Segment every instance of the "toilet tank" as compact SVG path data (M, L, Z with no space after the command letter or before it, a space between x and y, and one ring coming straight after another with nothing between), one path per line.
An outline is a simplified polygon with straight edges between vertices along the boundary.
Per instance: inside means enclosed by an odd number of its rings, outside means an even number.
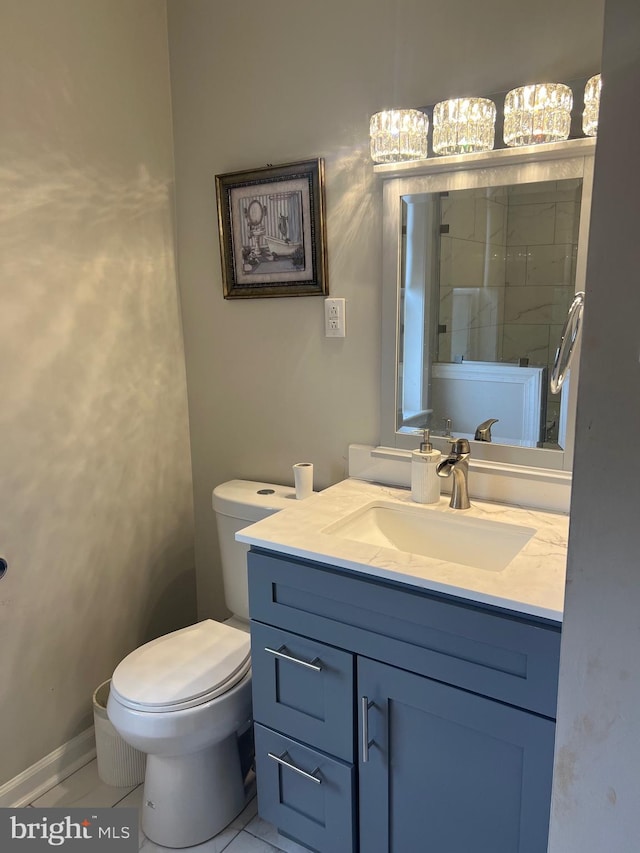
M213 490L212 503L215 511L222 565L225 601L228 608L233 614L245 620L249 619L248 601L247 554L248 546L235 540L236 532L291 505L295 498L295 488L266 483L241 480L231 480L218 486Z

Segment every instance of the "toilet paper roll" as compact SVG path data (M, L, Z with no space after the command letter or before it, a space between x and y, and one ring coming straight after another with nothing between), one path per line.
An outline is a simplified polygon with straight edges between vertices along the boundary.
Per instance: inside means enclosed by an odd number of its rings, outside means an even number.
M313 492L313 463L302 462L304 463L297 463L293 465L296 499L301 500L310 496Z

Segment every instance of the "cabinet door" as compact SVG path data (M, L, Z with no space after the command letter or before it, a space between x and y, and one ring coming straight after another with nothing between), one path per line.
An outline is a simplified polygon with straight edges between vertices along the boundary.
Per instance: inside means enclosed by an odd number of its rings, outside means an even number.
M406 853L413 850L434 853L470 853L474 851L497 853L546 853L553 763L554 723L547 719L378 662L358 658L358 688L360 700L360 849L369 853ZM363 735L369 735L368 760L364 754ZM366 715L363 706L371 702Z

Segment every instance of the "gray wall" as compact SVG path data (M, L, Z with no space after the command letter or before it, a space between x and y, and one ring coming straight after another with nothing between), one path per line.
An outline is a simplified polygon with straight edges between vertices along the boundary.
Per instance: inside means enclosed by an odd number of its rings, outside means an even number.
M603 90L597 150L587 273L587 289L578 404L565 617L562 646L553 810L549 850L553 853L630 853L639 849L640 819L638 808L638 769L640 765L640 594L639 569L640 537L640 458L635 447L640 416L640 293L638 235L640 228L640 172L637 165L640 116L637 108L640 85L640 6L636 0L607 0L603 62Z
M146 639L192 621L195 615L192 500L183 349L174 270L172 195L173 175L165 7L156 0L2 0L0 7L0 302L0 477L0 554L9 561L9 572L0 583L0 785L92 724L91 693L126 653Z
M317 486L324 487L344 477L349 442L377 443L379 434L381 181L373 176L368 150L368 120L371 113L387 106L419 106L457 95L490 93L539 79L569 79L597 72L600 66L602 0L541 0L529 6L509 0L438 2L430 0L345 0L220 3L197 0L168 0L176 172L179 272L186 351L194 483L199 606L201 615L224 613L211 502L211 488L232 476L291 483L291 465L298 461L314 462ZM330 292L347 298L347 336L344 341L323 338L323 300L317 297L237 301L223 301L213 179L214 174L317 156L326 159L329 269Z

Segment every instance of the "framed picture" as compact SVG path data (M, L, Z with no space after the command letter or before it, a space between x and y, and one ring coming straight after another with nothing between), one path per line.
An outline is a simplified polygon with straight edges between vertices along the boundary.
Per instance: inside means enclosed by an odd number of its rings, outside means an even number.
M322 295L328 294L325 231L324 187L324 160L317 159L289 164L216 175L216 187L224 298L241 298Z

